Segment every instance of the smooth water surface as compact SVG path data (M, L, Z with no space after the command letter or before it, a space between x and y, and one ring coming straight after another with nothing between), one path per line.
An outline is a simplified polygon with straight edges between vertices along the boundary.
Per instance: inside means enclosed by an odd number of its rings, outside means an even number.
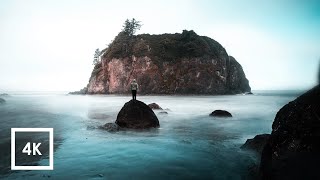
M155 110L160 122L160 128L146 131L123 131L112 133L96 128L108 122L114 122L119 111L125 102L130 101L130 96L100 95L87 96L54 94L14 94L5 98L7 102L0 106L0 135L1 141L0 172L0 178L15 179L21 178L38 179L50 178L55 179L193 179L240 179L247 176L247 168L258 161L254 153L241 150L240 146L249 138L253 138L256 134L270 133L272 123L277 112L282 106L296 98L299 93L258 92L254 95L214 96L138 96L138 99L148 104L154 102L167 109L168 114L161 114ZM10 129L14 127L54 127L55 146L54 153L54 171L10 171ZM217 109L223 109L232 113L233 118L217 118L209 117L210 112ZM45 155L37 163L41 166L49 161Z

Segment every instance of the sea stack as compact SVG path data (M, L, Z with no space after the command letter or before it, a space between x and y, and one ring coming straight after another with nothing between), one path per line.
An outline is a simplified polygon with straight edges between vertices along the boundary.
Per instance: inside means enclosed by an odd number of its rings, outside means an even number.
M185 30L181 33L155 35L145 34L135 35L129 38L120 33L108 47L102 51L100 57L101 61L95 65L89 80L89 85L79 92L89 94L128 94L131 80L136 79L139 85L139 94L208 94L212 95L227 94L238 94L252 91L251 90L249 83L241 66L234 57L230 56L224 48L216 41L208 37L198 35L193 31Z

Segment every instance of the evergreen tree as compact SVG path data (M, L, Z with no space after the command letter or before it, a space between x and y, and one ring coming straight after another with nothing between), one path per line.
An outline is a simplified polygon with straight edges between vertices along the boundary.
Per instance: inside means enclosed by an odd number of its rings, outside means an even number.
M97 65L95 64L99 63L99 57L101 52L100 51L98 47L95 51L94 56L93 65Z
M126 19L126 20L123 26L122 33L123 31L126 35L131 37L132 36L136 33L137 30L140 30L141 26L142 26L141 21L134 20L136 19L134 17L132 20Z

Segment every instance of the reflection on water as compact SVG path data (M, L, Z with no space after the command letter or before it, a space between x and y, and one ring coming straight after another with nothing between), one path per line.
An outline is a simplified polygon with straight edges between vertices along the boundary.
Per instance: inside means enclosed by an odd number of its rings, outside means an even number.
M108 122L114 122L119 111L125 102L129 100L130 96L79 96L57 95L13 95L6 98L7 103L0 106L0 150L0 175L9 179L28 177L43 179L43 175L58 179L68 179L72 178L83 179L168 179L204 178L217 179L240 179L247 176L247 168L256 162L255 154L238 149L247 139L262 133L269 133L276 112L285 104L294 99L297 95L262 94L251 96L238 95L234 96L144 96L139 98L146 103L157 102L161 107L170 109L167 114L160 114L156 111L161 128L147 131L123 131L112 133L96 128ZM45 128L50 127L54 128L55 149L54 156L54 171L14 171L18 173L11 173L10 169L10 130L14 127L40 127ZM226 119L209 117L210 112L217 109L225 109L233 114L233 118ZM35 163L42 165L47 162L46 156L42 159L34 159Z

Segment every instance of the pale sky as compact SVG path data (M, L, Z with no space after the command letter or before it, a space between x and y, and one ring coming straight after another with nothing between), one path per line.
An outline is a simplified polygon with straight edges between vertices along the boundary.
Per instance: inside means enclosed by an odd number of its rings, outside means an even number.
M240 0L206 0L137 0L127 1L117 0L113 1L101 0L0 0L0 92L5 91L73 91L78 90L87 85L93 67L92 64L95 48L103 49L119 33L126 18L134 18L141 21L143 25L139 33L157 34L182 32L183 29L194 30L197 34L207 36L216 40L227 50L228 54L234 56L242 66L253 90L269 90L306 89L315 85L319 65L320 55L320 1L304 0Z

